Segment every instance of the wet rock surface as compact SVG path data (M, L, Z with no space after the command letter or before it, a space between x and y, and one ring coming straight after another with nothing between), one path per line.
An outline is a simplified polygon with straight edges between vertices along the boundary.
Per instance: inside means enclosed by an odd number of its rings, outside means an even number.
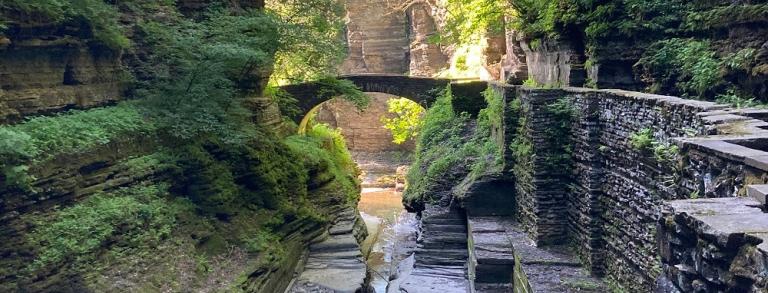
M468 258L466 222L464 216L460 211L446 207L428 205L422 213L422 225L412 269L396 282L397 291L391 291L395 286L390 285L390 292L422 292L426 293L435 292L445 293L454 292L469 292L471 284L467 276L467 262Z
M366 266L358 242L359 235L357 231L361 225L361 221L355 209L349 208L338 217L336 223L329 229L327 238L320 242L310 245L307 260L303 270L288 292L294 293L353 292L365 292L367 273Z

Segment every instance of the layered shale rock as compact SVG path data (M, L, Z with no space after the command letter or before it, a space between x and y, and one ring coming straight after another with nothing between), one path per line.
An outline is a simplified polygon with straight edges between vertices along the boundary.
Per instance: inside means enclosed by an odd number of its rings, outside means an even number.
M73 23L64 25L42 22L29 16L11 17L15 20L7 22L8 29L0 37L0 123L18 121L24 116L58 111L70 108L85 108L108 103L120 100L121 69L120 64L121 53L97 44L83 24Z
M303 265L300 274L290 289L290 293L318 293L322 292L335 293L351 293L367 291L367 272L366 265L361 252L359 243L365 238L367 232L365 225L356 209L348 208L338 212L337 220L327 231L319 237L320 241L310 245L306 261Z
M347 37L349 49L349 55L342 65L341 71L348 74L363 73L388 73L401 74L408 71L408 48L409 44L408 33L408 24L405 14L392 7L391 1L381 0L368 1L364 0L348 0L346 4L347 13Z

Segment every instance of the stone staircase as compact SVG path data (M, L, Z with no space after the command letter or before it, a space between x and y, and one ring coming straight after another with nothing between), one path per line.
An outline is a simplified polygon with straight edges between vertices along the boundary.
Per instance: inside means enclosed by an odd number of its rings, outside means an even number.
M399 283L399 292L418 293L458 293L470 292L471 284L468 278L467 265L469 254L467 248L467 227L464 215L460 212L451 208L432 205L428 205L422 213L422 225L417 247L414 254L413 270Z
M510 292L531 293L610 292L602 281L594 277L583 267L569 247L564 245L556 246L537 247L518 223L506 217L470 217L468 221L476 274L474 285L475 293L495 293Z

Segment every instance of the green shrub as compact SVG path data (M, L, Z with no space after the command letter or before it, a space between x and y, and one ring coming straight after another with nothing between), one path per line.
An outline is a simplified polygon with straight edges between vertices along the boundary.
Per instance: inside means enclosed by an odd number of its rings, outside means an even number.
M30 118L26 122L16 125L0 126L0 166L7 179L6 186L28 187L29 178L23 175L30 165L36 162L41 162L65 154L74 154L86 152L97 146L107 144L121 138L154 133L155 128L154 124L146 120L135 106L125 103L118 106L88 110L87 111L73 110L53 116Z
M292 207L307 195L307 174L299 154L293 151L273 134L259 129L249 142L233 144L215 140L204 141L197 144L186 144L176 151L178 169L175 177L174 188L179 194L186 195L205 213L230 216L235 215L245 206L276 210Z
M176 215L187 206L181 202L172 202L165 199L166 192L164 185L152 185L127 188L110 193L94 195L75 205L56 211L51 218L33 218L36 227L28 236L28 241L39 248L36 259L26 268L32 272L47 266L54 266L66 262L84 263L94 256L94 252L105 247L111 239L118 241L108 245L118 245L130 247L151 247L169 236L175 226Z
M418 138L414 161L407 175L408 185L404 194L404 201L416 204L436 200L431 197L436 189L449 187L448 181L455 180L460 180L465 176L478 176L488 171L493 170L501 165L500 148L491 137L491 128L494 123L500 123L503 99L494 92L488 90L485 94L488 106L479 113L477 123L471 123L470 116L466 113L456 114L452 106L453 95L449 86L440 94L435 102L426 112L422 130Z
M384 123L384 127L390 130L393 137L393 142L397 144L401 144L409 140L415 139L418 135L423 122L423 116L425 111L423 107L417 103L406 98L399 98L397 99L391 99L387 100L388 111L392 117L381 117L381 122Z
M304 135L296 135L286 139L286 143L294 153L303 154L303 161L305 170L310 173L313 173L315 177L326 177L332 179L332 183L338 184L339 189L347 196L350 203L356 202L359 196L359 183L357 178L359 171L346 146L344 139L339 130L335 130L324 124L316 124Z
M656 43L647 50L637 64L642 69L644 81L651 83L651 91L658 92L673 84L681 94L691 94L700 97L704 97L723 83L720 74L721 63L707 41L703 41L691 39L668 39Z
M151 80L136 92L144 98L142 105L167 137L182 141L204 140L214 138L233 143L247 141L254 131L250 119L251 113L243 107L245 97L264 86L265 69L272 67L274 55L280 45L276 20L271 16L253 10L233 15L227 10L211 9L200 22L182 18L170 23L155 21L139 22L138 29L144 37L145 46L152 48L150 58L140 67L148 69L144 73Z
M442 3L447 11L451 12L446 15L445 22L439 35L436 39L440 42L455 44L467 44L475 42L487 35L500 35L504 33L504 16L512 13L511 8L505 1L493 0L449 0Z
M731 105L732 107L739 108L751 108L749 107L758 108L764 108L768 107L768 105L764 102L758 101L752 97L745 97L739 94L735 90L731 89L726 92L727 93L720 94L716 96L715 101L718 103Z
M689 10L685 17L685 21L683 25L685 29L693 31L708 31L715 28L726 27L735 24L760 20L764 21L768 19L768 4L733 4L701 10Z
M654 138L652 129L648 128L644 128L637 132L631 134L629 138L629 143L632 148L640 152L650 152L653 154L653 158L660 163L671 162L676 159L680 152L678 146L669 142L663 142Z
M648 128L644 128L637 132L631 134L629 140L630 145L637 151L641 151L650 150L653 145L655 140L653 136L652 129Z
M679 155L680 151L678 146L671 143L654 142L653 150L654 158L659 162L669 162L674 161L677 157Z

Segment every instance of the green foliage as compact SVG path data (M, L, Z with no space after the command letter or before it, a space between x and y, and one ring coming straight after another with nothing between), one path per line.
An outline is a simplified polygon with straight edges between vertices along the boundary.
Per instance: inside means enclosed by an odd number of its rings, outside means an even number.
M164 198L166 191L163 185L151 185L121 189L111 193L94 195L75 205L55 212L51 218L33 218L36 228L28 236L29 241L39 248L37 259L26 268L31 272L47 266L70 261L77 263L84 263L93 257L93 253L106 245L114 238L122 239L119 245L133 247L144 246L151 247L169 236L175 225L176 215L187 206L180 202L171 202Z
M516 1L509 1L515 12L512 22L512 27L523 34L527 39L552 38L558 35L557 29L560 25L559 20L563 18L557 16L562 13L558 1L548 0L544 1L534 0L514 0ZM571 1L563 1L563 3L567 3Z
M478 117L477 124L473 123L467 113L455 114L452 103L453 95L449 86L440 94L435 102L427 111L424 117L424 123L418 139L414 162L407 175L408 185L404 194L405 200L413 202L430 201L435 189L447 187L444 183L453 180L461 180L465 175L477 176L500 165L500 149L490 136L492 121L497 120L496 113L501 113L500 109L484 109ZM500 97L490 91L485 94L490 106L501 107Z
M652 129L648 128L645 128L630 135L629 143L632 148L640 152L652 152L654 159L659 162L671 162L676 159L680 152L678 146L669 142L663 142L654 138Z
M307 195L307 174L298 154L292 151L273 134L258 129L250 140L241 144L233 144L212 140L197 144L187 144L176 151L179 169L173 187L178 193L186 195L204 212L222 215L235 215L242 206L280 210L292 206Z
M547 114L554 122L551 126L545 130L547 137L552 138L548 142L549 146L544 148L545 167L549 169L552 173L556 174L569 171L572 158L572 154L573 150L571 134L572 124L577 117L577 112L570 99L566 98L561 98L551 104L547 105L546 110Z
M505 1L495 0L447 0L444 5L445 10L447 13L441 35L439 37L440 42L454 44L469 44L477 42L482 37L488 35L499 35L504 34L504 16L511 12L510 8Z
M274 54L278 48L278 33L276 21L273 17L254 11L232 15L225 11L213 10L200 22L185 20L170 24L147 22L140 25L141 30L147 35L147 42L153 49L152 59L149 63L155 75L151 84L138 93L147 97L144 106L168 136L183 140L203 139L217 137L232 143L245 141L252 133L248 123L249 113L242 107L244 95L260 88L264 69L271 66Z
M637 132L631 134L629 140L630 145L637 151L643 151L648 150L652 147L655 140L653 136L652 129L648 128L644 128Z
M692 192L689 197L691 199L698 199L700 197L700 193L699 190L695 190L697 191Z
M533 154L533 145L527 134L528 133L527 126L527 118L523 115L521 103L519 99L514 99L510 104L510 110L513 114L512 121L510 121L509 125L514 125L518 126L514 130L514 137L509 147L513 156L516 160L517 165L519 165L531 162L531 157Z
M275 69L271 78L271 84L276 85L320 79L327 75L335 75L346 53L344 34L344 22L345 10L342 2L338 0L267 0L266 5L267 10L275 14L279 20L280 45L276 58Z
M596 48L606 40L627 39L642 40L654 37L664 33L671 27L678 27L687 4L680 0L629 0L607 1L577 0L514 0L510 2L517 15L511 20L513 27L528 39L555 38L573 33L584 32L587 51L591 53L592 57L599 57Z
M382 117L381 120L385 127L391 131L393 138L393 142L397 144L401 144L409 140L414 139L418 136L420 130L423 122L424 109L421 105L406 98L399 98L397 99L390 99L387 101L388 111L392 117Z
M728 69L733 70L750 70L751 66L754 61L757 50L753 48L744 48L727 56L723 58L723 66Z
M269 86L264 90L264 95L270 97L278 104L280 111L283 116L290 117L297 117L303 113L298 105L298 100L292 96L292 95L276 86Z
M261 230L251 235L247 235L244 240L246 248L249 252L256 253L267 251L273 248L276 248L280 246L274 244L279 243L280 237L274 234L264 230Z
M764 102L759 101L754 98L750 97L746 97L740 94L734 89L730 89L724 93L719 94L715 97L715 101L718 103L731 105L732 107L739 108L764 108L768 107L768 105Z
M573 121L577 118L577 113L571 101L567 98L562 98L544 107L547 116L552 118L553 123L543 130L549 139L545 143L534 145L531 139L530 125L527 116L527 110L523 108L518 99L510 103L510 111L515 114L510 119L511 126L517 124L513 139L509 146L515 161L515 171L520 174L531 174L533 170L533 164L540 156L543 167L549 176L570 176L572 157L572 145L571 130Z
M304 135L298 135L287 138L286 143L294 152L303 154L303 160L305 168L317 178L328 178L324 183L333 182L338 184L338 188L346 194L350 203L354 202L358 199L359 193L359 183L357 178L359 171L346 146L344 139L339 130L335 130L324 124L316 124Z
M693 94L702 97L711 92L722 83L720 72L720 62L711 48L709 42L690 39L669 39L658 42L649 48L636 65L642 68L644 81L651 83L651 90L657 92L665 86L673 83L681 94Z
M6 178L6 185L27 188L30 178L24 175L28 169L30 164L47 160L62 154L75 154L87 151L98 145L104 145L123 137L151 134L155 129L154 124L146 120L136 108L130 104L125 103L114 107L95 109L85 111L73 110L53 116L31 118L21 124L10 126L0 126L0 165Z
M678 146L671 143L666 142L666 143L654 141L653 151L654 157L658 162L669 162L674 161L677 157L679 155L680 151Z
M738 4L726 5L704 10L697 10L689 11L686 15L683 27L687 30L694 31L708 31L716 28L727 27L734 24L749 22L760 20L764 21L768 19L768 4L764 3L762 4Z
M502 96L490 87L482 93L487 106L478 113L478 127L485 129L488 129L488 133L490 133L490 129L494 127L499 128L503 127L503 113L504 109Z
M334 97L339 96L353 103L357 108L361 110L368 106L370 102L370 97L364 93L351 81L328 76L324 76L316 81L320 88L317 93L319 96Z
M15 10L41 16L52 22L59 23L65 23L74 22L82 20L88 25L94 37L108 47L115 49L123 49L129 47L130 42L124 34L118 22L119 16L116 7L107 3L102 0L8 0L0 3L0 11L5 10Z
M535 88L539 88L544 87L539 83L531 76L528 76L530 77L523 82L523 86L528 87Z

